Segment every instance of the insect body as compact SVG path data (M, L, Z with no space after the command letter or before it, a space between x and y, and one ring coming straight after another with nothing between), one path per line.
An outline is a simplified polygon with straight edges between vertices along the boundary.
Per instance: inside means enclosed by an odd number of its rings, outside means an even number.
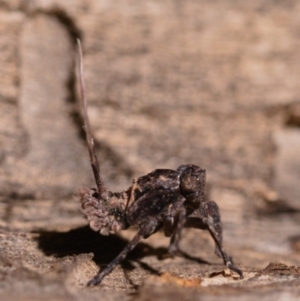
M120 230L124 230L132 226L138 226L139 230L134 237L115 259L111 262L93 278L88 282L89 286L96 285L120 263L142 238L146 238L162 228L166 237L171 237L169 252L175 255L180 253L179 244L182 228L191 227L209 231L216 244L216 254L223 259L225 265L243 277L241 270L234 266L232 260L225 252L222 245L222 226L218 207L215 202L207 200L204 195L205 183L205 170L193 164L179 166L176 170L166 169L157 169L146 175L139 178L126 190L120 193L115 193L107 190L104 184L94 146L92 134L87 113L87 104L83 78L82 55L81 46L78 40L80 59L80 69L79 76L80 82L82 111L91 163L97 187L96 189L82 189L78 192L82 209L89 221L91 228L103 235L113 234Z

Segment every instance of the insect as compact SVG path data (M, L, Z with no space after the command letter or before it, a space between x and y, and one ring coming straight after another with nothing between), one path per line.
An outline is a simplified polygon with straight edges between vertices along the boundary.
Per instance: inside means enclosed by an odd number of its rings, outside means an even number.
M110 262L107 266L88 282L88 286L98 285L121 261L125 259L128 253L133 250L140 240L148 237L162 228L166 237L171 237L169 248L169 252L175 255L180 253L179 243L183 227L192 227L209 231L215 243L215 253L222 258L226 266L243 278L242 271L233 264L231 257L227 255L222 245L222 225L219 210L216 203L205 198L204 194L206 173L204 169L192 164L178 166L177 170L167 169L157 169L133 181L132 185L121 193L109 191L106 187L103 180L95 150L93 137L87 112L87 104L84 81L82 51L80 41L78 40L79 57L78 70L80 93L80 101L91 165L96 183L96 188L88 189L80 189L79 198L82 210L86 216L92 229L103 235L113 234L120 230L124 230L132 226L138 226L139 230L134 237L114 260Z

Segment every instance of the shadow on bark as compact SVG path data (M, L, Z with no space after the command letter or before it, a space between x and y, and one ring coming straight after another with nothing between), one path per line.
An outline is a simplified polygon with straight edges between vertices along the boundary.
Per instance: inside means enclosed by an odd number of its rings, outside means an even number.
M117 256L128 243L129 241L116 235L104 236L92 231L87 225L67 232L43 231L39 232L39 236L37 239L39 249L43 251L45 255L49 256L53 255L59 258L87 253L94 253L94 258L93 259L97 265L102 266L109 263L111 261ZM127 270L130 270L134 268L130 261L135 261L144 269L154 274L159 274L159 272L140 260L145 257L150 256L156 256L158 260L162 260L170 256L168 249L163 247L155 248L144 242L140 242L135 249L131 251L126 259L122 264L122 267ZM183 252L180 256L199 263L209 263L199 258L193 257Z

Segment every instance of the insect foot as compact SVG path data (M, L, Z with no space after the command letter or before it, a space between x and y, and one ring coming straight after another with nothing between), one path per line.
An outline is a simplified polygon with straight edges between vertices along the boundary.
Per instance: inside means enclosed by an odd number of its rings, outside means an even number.
M176 170L168 169L157 169L133 181L132 185L122 192L112 192L107 189L104 183L95 150L93 137L87 113L87 103L83 75L82 50L78 40L79 56L79 69L78 73L80 92L81 96L80 101L82 115L91 165L97 187L90 189L86 188L79 190L79 199L82 210L86 216L92 229L103 235L113 234L120 230L124 230L132 226L137 226L139 230L133 238L114 260L113 260L93 278L88 282L88 286L98 285L117 265L125 259L129 252L133 250L141 239L147 238L162 228L166 236L171 238L169 249L172 254L181 254L179 244L183 227L191 227L209 231L216 246L216 254L223 259L225 265L231 270L239 274L240 278L244 277L242 271L235 266L231 258L226 254L222 244L222 227L219 209L216 203L205 198L205 184L206 170L191 164L179 166Z

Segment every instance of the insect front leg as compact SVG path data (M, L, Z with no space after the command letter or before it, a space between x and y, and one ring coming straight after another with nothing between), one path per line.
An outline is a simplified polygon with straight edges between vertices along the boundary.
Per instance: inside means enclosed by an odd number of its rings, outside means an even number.
M223 247L222 240L222 227L219 209L216 203L212 201L205 201L200 204L199 209L196 210L187 218L186 227L191 227L201 229L208 230L212 237L215 243L216 247L215 251L217 255L223 259L225 265L230 269L235 272L239 274L239 275L242 280L243 276L242 271L236 267L233 263L232 258L228 256Z
M164 220L163 226L164 234L167 237L171 237L173 235L175 228L175 218L172 216L167 216Z
M164 222L164 232L166 236L170 236L172 235L170 243L168 250L170 254L174 255L182 253L181 252L179 246L179 242L181 238L181 233L183 228L184 228L186 221L186 210L183 204L185 198L181 197L181 201L177 203L174 207L172 207L173 214L167 216Z
M174 231L174 233L171 238L170 244L168 249L169 253L173 255L177 255L181 253L181 251L179 247L179 242L181 238L181 233L186 221L186 212L185 208L181 208L183 209L179 212L178 218L178 222L177 226Z
M153 233L154 233L157 228L158 223L155 219L151 219L141 224L140 229L136 235L134 237L121 252L118 256L105 267L102 271L100 270L96 276L90 280L87 284L87 286L94 286L100 284L106 275L107 275L121 262L126 258L129 252L133 250L141 239L149 236Z

